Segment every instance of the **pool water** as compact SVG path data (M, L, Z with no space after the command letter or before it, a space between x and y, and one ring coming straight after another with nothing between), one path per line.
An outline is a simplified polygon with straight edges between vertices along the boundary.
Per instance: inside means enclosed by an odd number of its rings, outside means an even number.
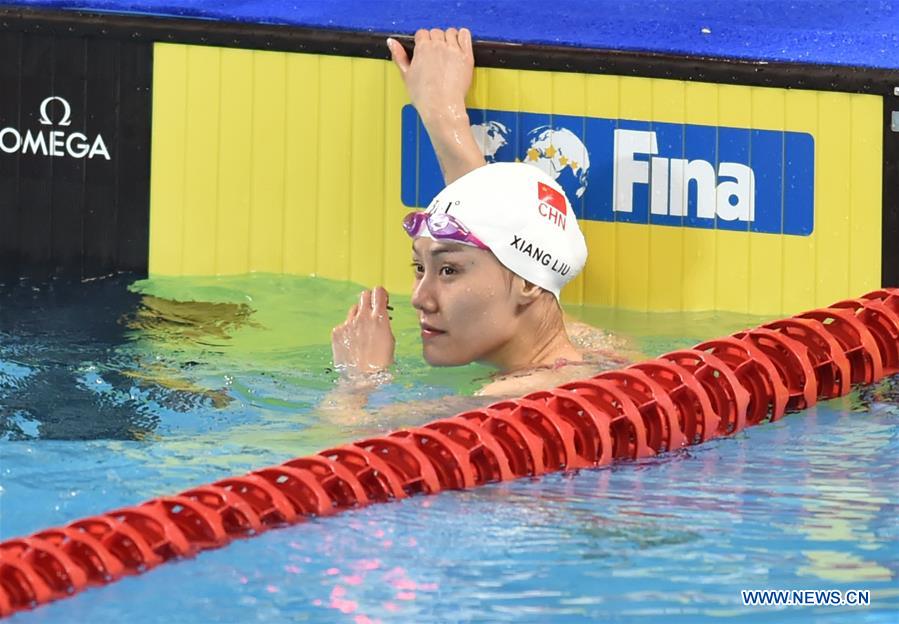
M894 622L899 608L899 452L899 376L738 435L649 460L378 505L270 532L12 617L10 622L376 622L555 622L703 620ZM485 403L472 395L491 372L480 366L433 370L421 361L415 319L406 297L393 296L398 361L396 379L376 392L375 405L411 403L402 417L329 418L317 408L337 379L330 366L329 333L358 294L359 286L320 279L258 275L236 278L134 280L125 275L81 284L16 282L0 288L0 540L321 450L336 444L444 416L410 406L455 394L453 405ZM729 314L649 314L571 307L570 315L613 333L634 357L653 355L759 324L765 319ZM743 607L741 589L871 589L868 607Z

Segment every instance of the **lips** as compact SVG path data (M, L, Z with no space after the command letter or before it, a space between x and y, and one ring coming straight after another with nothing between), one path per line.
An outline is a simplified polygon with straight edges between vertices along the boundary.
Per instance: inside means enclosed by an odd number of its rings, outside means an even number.
M437 328L426 323L421 323L421 334L423 338L428 338L437 336L445 334L446 332Z

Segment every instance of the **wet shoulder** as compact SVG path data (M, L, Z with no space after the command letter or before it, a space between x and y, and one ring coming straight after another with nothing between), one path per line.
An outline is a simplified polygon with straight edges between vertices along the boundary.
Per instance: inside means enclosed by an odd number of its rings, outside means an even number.
M536 391L550 389L571 381L588 378L601 372L627 364L628 360L617 357L611 357L607 354L590 358L585 353L585 361L567 364L556 368L541 369L499 377L489 382L476 393L477 396L512 398L521 396Z

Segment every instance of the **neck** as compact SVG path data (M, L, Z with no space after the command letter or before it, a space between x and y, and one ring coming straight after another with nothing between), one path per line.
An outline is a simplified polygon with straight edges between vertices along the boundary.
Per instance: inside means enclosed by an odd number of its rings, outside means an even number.
M544 317L530 322L526 318L517 334L518 338L505 345L496 352L484 361L498 368L501 374L542 366L554 365L560 359L575 361L581 360L581 355L571 342L566 332L560 309L558 312L540 316Z

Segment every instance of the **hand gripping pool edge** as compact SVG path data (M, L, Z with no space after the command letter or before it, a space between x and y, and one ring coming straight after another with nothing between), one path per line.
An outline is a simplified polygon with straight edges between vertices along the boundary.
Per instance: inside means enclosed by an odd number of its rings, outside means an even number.
M0 617L43 604L213 548L278 527L375 503L561 471L606 466L615 461L644 458L730 434L848 393L852 384L869 384L899 372L899 289L883 289L817 309L626 367L415 427L352 443L198 487L0 543Z

